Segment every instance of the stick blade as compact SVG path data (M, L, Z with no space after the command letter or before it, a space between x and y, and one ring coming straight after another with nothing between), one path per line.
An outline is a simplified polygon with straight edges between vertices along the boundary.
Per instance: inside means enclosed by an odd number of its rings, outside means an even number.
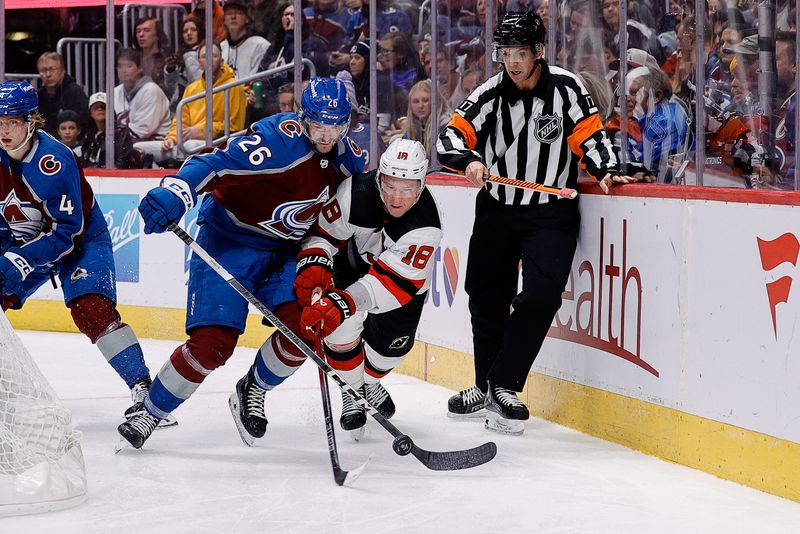
M335 481L338 486L350 486L362 473L374 455L370 455L365 462L356 468L348 471L344 470L335 465L333 471Z
M471 449L456 451L439 452L431 451L427 451L414 445L411 452L418 460L431 470L442 471L460 470L480 466L492 460L497 455L497 445L493 442L488 442Z

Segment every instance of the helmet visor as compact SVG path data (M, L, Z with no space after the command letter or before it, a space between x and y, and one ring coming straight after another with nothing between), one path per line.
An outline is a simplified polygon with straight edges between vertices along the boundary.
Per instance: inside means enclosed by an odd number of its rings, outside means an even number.
M312 143L326 145L335 143L347 134L349 124L337 125L332 125L324 124L306 119L305 124L306 133Z
M403 180L396 178L387 180L385 177L381 177L380 181L380 185L383 195L390 197L409 198L416 198L419 194L421 190L421 184L419 180Z
M505 64L521 62L535 58L535 55L530 46L504 46L495 44L493 51L493 60L497 63L503 63Z

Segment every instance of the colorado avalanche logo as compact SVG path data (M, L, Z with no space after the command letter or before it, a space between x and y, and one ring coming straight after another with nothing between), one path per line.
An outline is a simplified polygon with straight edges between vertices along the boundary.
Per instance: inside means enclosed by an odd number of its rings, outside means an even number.
M60 161L56 160L54 156L50 154L48 154L39 159L39 170L45 175L50 176L55 174L60 171L62 166Z
M42 213L29 202L21 201L16 195L15 191L12 190L6 198L0 202L0 214L7 223L15 239L25 242L29 241L35 237L40 233L43 226Z
M278 206L273 212L273 220L259 222L259 226L282 239L295 240L301 240L316 220L322 206L329 199L329 190L326 186L316 199L310 200L286 202Z
M536 139L543 143L552 143L560 136L562 128L562 118L554 115L541 115L535 118L535 128L534 132Z

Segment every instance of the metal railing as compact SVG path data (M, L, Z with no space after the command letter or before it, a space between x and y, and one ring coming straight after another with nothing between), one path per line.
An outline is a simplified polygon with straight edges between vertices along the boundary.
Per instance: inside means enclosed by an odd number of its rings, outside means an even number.
M88 95L101 91L105 91L106 79L105 59L106 51L106 40L101 38L62 38L57 43L56 51L63 56L66 72L73 76L78 84L82 86ZM115 39L115 49L122 44Z
M286 71L294 70L294 61L282 66L264 71L257 72L249 76L229 82L213 89L212 94L224 92L224 120L225 128L223 136L213 140L213 145L217 146L228 139L243 134L246 129L235 132L230 132L230 101L229 94L231 89L237 86L247 84L256 80L269 78ZM198 100L205 99L207 93L203 92L188 97L179 101L175 115L177 140L176 144L180 152L187 154L197 153L205 147L202 146L188 150L184 145L182 115L182 109L187 104ZM302 64L309 69L312 79L316 74L315 68L310 59L303 59ZM212 128L212 121L206 121L207 128Z

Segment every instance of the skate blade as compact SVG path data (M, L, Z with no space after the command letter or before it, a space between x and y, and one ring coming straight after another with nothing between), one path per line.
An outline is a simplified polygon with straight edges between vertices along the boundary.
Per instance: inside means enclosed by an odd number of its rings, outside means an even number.
M488 411L484 408L467 414L458 414L447 411L447 417L455 421L465 422L474 421L479 421L485 419Z
M120 437L118 442L115 447L114 452L116 454L118 454L124 450L131 448L133 448L128 441L121 437Z
M172 415L168 413L167 417L161 420L155 430L159 430L179 425L177 419Z
M236 427L241 439L246 446L251 447L253 446L255 439L247 431L242 424L239 415L239 405L237 393L233 392L229 398L229 407Z
M349 431L348 431L352 440L355 442L359 442L364 437L366 430L366 424L359 428Z
M525 425L524 421L520 420L509 420L487 409L484 428L503 434L510 435L522 435L524 431Z

